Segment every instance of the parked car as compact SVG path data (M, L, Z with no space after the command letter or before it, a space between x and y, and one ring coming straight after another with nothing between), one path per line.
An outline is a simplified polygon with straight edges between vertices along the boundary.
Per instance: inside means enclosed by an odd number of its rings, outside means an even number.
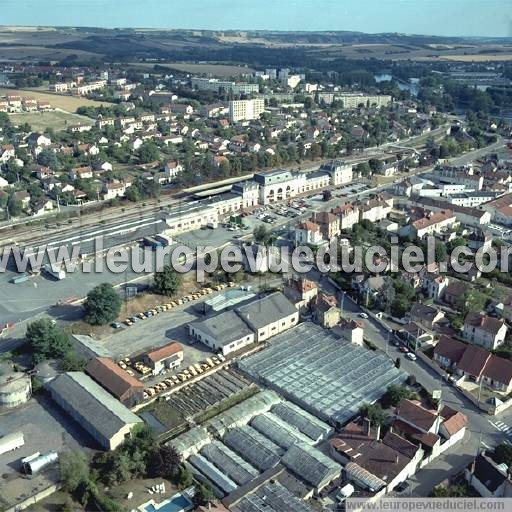
M361 318L366 319L368 319L369 318L367 314L363 312L361 312L361 314L360 312L358 316Z
M399 351L406 354L410 352L409 351L408 348L404 346L400 346Z
M418 358L417 357L414 353L410 352L409 351L406 355L410 360L414 361Z

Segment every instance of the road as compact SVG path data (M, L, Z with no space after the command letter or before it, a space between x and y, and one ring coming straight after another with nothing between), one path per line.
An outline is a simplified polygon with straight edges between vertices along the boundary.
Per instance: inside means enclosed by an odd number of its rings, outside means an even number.
M434 390L440 390L442 403L448 406L461 411L468 416L469 424L466 435L462 441L451 448L431 463L416 473L414 477L409 480L411 484L407 492L417 496L428 496L433 487L448 477L460 473L481 450L494 447L504 441L512 440L512 436L504 430L508 426L512 430L512 411L507 411L494 417L489 416L482 412L463 396L449 383L445 381L427 365L420 360L412 361L405 357L388 339L388 332L381 324L369 319L362 319L359 315L363 310L349 296L338 291L329 283L324 278L320 284L325 291L343 296L343 310L342 315L347 318L356 319L364 324L365 337L373 343L393 361L400 356L402 369L409 374L415 376L417 381L430 393Z

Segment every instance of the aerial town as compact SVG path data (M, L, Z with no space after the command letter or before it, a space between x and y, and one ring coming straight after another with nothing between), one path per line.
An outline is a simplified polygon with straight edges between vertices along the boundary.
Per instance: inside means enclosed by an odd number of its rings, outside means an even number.
M0 511L179 511L310 512L350 510L348 500L374 503L385 497L503 498L512 496L512 279L508 266L512 250L512 66L499 62L447 61L439 72L434 66L382 62L343 71L297 62L272 66L250 62L166 65L148 57L133 62L4 58L0 46ZM307 248L307 270L275 270L275 254ZM368 265L349 271L328 253L333 248L349 256L361 251ZM431 260L417 262L414 270L386 253L410 254L414 248L431 249ZM233 272L221 267L221 254L237 249L244 255ZM163 252L163 264L149 270L140 261ZM113 271L114 259L130 258L133 264ZM374 245L385 249L386 255L371 253ZM74 253L73 262L54 254ZM326 253L332 265L324 270ZM490 252L498 256L491 268Z

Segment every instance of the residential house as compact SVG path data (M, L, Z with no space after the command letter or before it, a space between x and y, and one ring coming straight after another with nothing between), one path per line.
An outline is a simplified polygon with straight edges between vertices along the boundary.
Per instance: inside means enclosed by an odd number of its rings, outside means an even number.
M353 422L348 424L334 437L329 442L330 454L336 460L344 465L345 477L359 488L374 493L378 491L380 495L394 490L398 484L415 474L423 455L423 450L419 447L398 434L389 432L380 440L380 429L371 428L370 423L364 419L362 422Z
M481 209L491 214L493 222L504 225L508 226L512 226L512 193L502 196L492 201L490 201L481 205Z
M471 285L467 282L450 279L449 285L445 288L444 297L443 299L445 303L451 306L456 306L461 297L463 297L465 293L471 289Z
M475 312L470 312L465 317L463 331L463 337L474 344L485 348L488 350L493 350L503 343L505 339L508 330L504 319L493 318L483 313Z
M393 206L388 203L390 202L379 199L369 199L359 208L360 212L360 220L368 220L374 223L387 218L387 215L392 211Z
M27 209L30 203L31 198L30 194L26 191L18 191L14 193L14 196L16 200L20 201L23 210Z
M34 203L31 208L32 216L39 216L44 214L54 209L54 203L49 198L42 197Z
M421 239L428 236L440 233L444 231L451 230L455 227L457 220L452 210L446 210L437 213L429 212L426 217L421 218L402 228L400 234L403 236L407 236L416 237Z
M295 229L295 246L303 246L307 245L316 246L321 245L324 241L320 226L313 222L309 221L305 221L298 224Z
M512 361L495 355L482 348L462 343L446 336L442 336L439 341L434 350L434 360L443 368L450 370L472 382L481 383L497 391L508 394L512 391Z
M183 171L183 167L178 161L174 160L171 160L166 162L164 169L164 171L167 177L171 180L176 177L179 173Z
M359 209L357 205L348 203L344 205L337 207L331 210L333 214L338 216L340 220L340 229L346 231L350 230L353 226L359 222L360 213Z
M308 307L318 294L318 285L313 281L309 280L302 276L298 277L290 277L284 287L283 293L295 306L297 309L301 310Z
M316 322L328 329L333 327L339 323L341 317L341 313L338 307L336 298L335 296L327 295L322 292L321 291L314 300L314 304L313 309Z
M79 179L89 179L93 177L93 171L91 167L89 166L84 166L86 167L72 168L69 172L69 174L70 178L74 180Z
M395 418L390 432L397 433L423 449L425 453L425 462L431 461L441 453L461 440L465 435L468 419L464 414L448 407L444 407L441 411L427 409L419 402L414 400L402 399L396 409Z
M436 301L443 299L445 291L449 284L449 278L438 274L427 273L423 279L423 291L426 293L427 297Z
M454 370L462 358L468 347L468 345L445 335L441 335L439 341L436 345L433 352L433 359L443 368L450 370Z
M103 199L108 200L113 199L117 197L124 197L126 190L129 185L125 182L114 181L110 183L105 183L103 191Z
M311 222L319 226L322 234L325 239L330 241L340 234L340 218L336 215L332 213L326 212L314 212L311 218Z
M342 318L338 325L338 329L340 330L341 334L346 340L355 345L362 346L364 345L364 325L362 322L354 320Z
M0 163L4 163L8 162L11 158L15 158L16 154L14 146L11 144L6 144L1 147L0 154Z
M29 135L27 139L28 144L35 147L46 146L50 146L52 142L50 138L43 135L39 133L34 132Z
M408 316L411 318L412 322L413 321L429 330L434 330L435 324L441 321L445 316L443 312L437 308L425 304L419 303L414 303Z
M145 365L149 367L153 375L159 374L166 370L174 369L180 366L183 361L183 347L179 342L172 341L172 342L164 346L146 353L142 359Z
M512 498L512 477L506 464L498 464L484 451L478 454L465 470L464 475L467 482L473 488L484 498Z

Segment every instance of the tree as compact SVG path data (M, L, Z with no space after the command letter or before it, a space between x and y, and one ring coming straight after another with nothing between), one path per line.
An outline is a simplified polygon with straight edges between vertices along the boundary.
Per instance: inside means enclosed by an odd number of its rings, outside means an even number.
M86 360L78 355L75 351L68 351L61 360L60 365L60 369L64 371L83 371L86 364Z
M179 487L180 489L184 489L190 487L193 483L193 476L190 470L189 470L184 466L180 466L180 468L178 476L178 481Z
M254 229L253 234L256 243L263 245L268 245L270 242L272 238L272 232L265 227L264 225L260 224Z
M504 463L508 466L512 466L512 445L505 443L501 443L495 449L492 457L498 465Z
M410 301L406 296L402 295L397 295L391 306L391 312L394 317L399 318L403 318L410 309Z
M142 197L139 188L135 185L131 185L133 186L128 187L125 193L125 197L130 201L132 202L136 202L140 201Z
M7 210L9 215L13 217L17 217L21 214L23 210L23 206L21 201L12 193L9 197L7 201Z
M478 312L483 310L486 304L488 297L483 293L477 290L473 289L468 289L465 293L457 297L455 304L458 311L465 317L467 313L472 312Z
M71 343L67 334L58 326L54 324L48 319L43 319L32 322L27 326L26 339L33 351L32 356L33 360L36 364L49 358L62 358L71 348Z
M181 276L169 265L165 265L161 271L155 272L154 279L154 290L159 294L167 296L171 296L175 294L178 290L181 283Z
M85 321L92 325L104 325L114 321L119 314L122 302L121 299L110 283L102 283L89 292L83 306L85 313Z
M59 459L60 473L66 489L69 493L74 493L82 483L88 480L90 474L88 461L84 453L76 451L71 452L64 452Z
M363 404L359 410L359 414L366 419L368 419L372 425L377 425L381 426L386 422L387 416L380 405L381 404Z
M401 358L399 357L397 357L395 361L395 367L398 369L400 369L401 365Z
M37 155L37 163L42 166L50 167L51 169L56 170L59 168L59 161L57 156L55 152L49 149L44 149Z
M173 446L163 445L156 450L151 458L151 469L155 472L155 476L174 480L180 475L181 467L181 457Z
M157 146L152 142L149 141L142 144L138 151L138 154L140 163L149 163L159 159L159 151Z
M198 484L195 488L195 493L192 500L195 507L197 508L200 506L207 506L209 502L213 500L215 497L210 487L204 484Z
M437 243L435 246L435 258L436 262L441 262L446 261L447 257L447 250L446 245L441 243Z
M403 386L395 385L390 385L387 390L382 399L384 407L395 406L403 399L412 399L416 396L413 391Z

